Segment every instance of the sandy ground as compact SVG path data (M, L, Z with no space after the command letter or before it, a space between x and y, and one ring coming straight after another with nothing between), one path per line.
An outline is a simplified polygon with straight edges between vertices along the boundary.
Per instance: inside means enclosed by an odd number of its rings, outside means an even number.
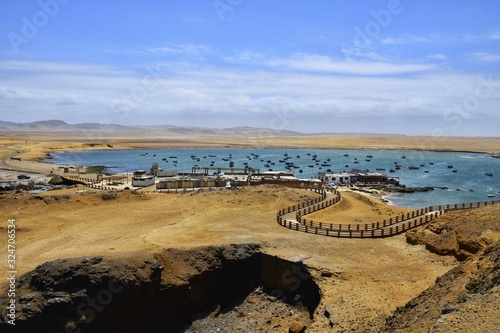
M310 192L277 187L260 186L241 189L225 189L179 194L135 194L119 191L117 199L104 201L101 191L79 191L75 188L45 192L37 196L22 194L0 197L4 219L14 218L16 222L17 271L21 274L44 262L65 257L122 254L137 251L145 252L167 247L187 247L203 245L256 242L261 243L265 252L288 259L299 256L307 258L304 262L313 270L328 269L335 273L334 277L319 281L323 294L322 303L318 309L320 314L325 304L335 304L338 327L349 328L362 317L369 321L388 314L434 283L435 279L456 264L454 259L432 255L421 246L408 245L403 236L384 239L338 239L291 231L278 225L275 219L277 209L317 196ZM379 211L402 211L379 200L365 197L359 194L346 192L343 199L366 223L380 220ZM314 322L320 333L325 323ZM0 270L6 273L5 261L1 261ZM6 249L1 248L0 257L7 257ZM320 321L324 316L318 315Z
M0 196L0 204L2 213L1 232L6 234L7 219L16 219L17 268L19 273L27 272L43 262L65 257L104 255L137 251L153 251L167 247L187 247L203 245L254 242L260 243L266 252L286 258L300 256L307 258L304 262L313 270L329 269L334 273L333 277L320 279L319 283L323 293L318 313L322 313L325 305L332 304L336 312L336 330L351 329L362 331L361 327L354 326L364 317L367 322L381 319L433 284L436 278L457 264L453 258L437 256L428 252L424 247L407 244L403 235L385 239L339 239L301 233L283 228L276 223L276 213L279 209L316 196L310 192L270 186L260 186L240 189L209 190L183 194L135 194L128 192L119 192L115 200L102 200L103 191L73 188L34 195L24 193ZM21 172L31 172L41 177L60 172L52 165L34 162L47 153L64 150L188 146L210 146L241 145L334 148L432 149L422 146L425 138L403 137L258 138L250 140L246 138L206 138L201 142L186 138L154 140L126 138L109 138L90 144L77 138L66 138L43 136L8 137L0 135L0 151L2 174L12 177ZM343 200L338 205L311 215L314 219L339 223L369 223L378 221L404 210L363 194L345 192ZM428 142L435 142L434 150L474 151L492 153L500 153L500 138L427 138ZM324 316L319 316L309 329L321 333L327 323L321 321ZM7 272L6 261L2 259L0 267L1 272ZM0 258L7 258L6 247L1 247ZM11 160L10 157L20 157L21 161Z

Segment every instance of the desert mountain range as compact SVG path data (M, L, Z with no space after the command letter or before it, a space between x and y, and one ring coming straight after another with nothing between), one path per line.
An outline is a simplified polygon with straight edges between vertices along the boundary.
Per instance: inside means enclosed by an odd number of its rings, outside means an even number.
M323 135L325 134L334 135L336 133L305 133L294 131L269 128L262 128L245 126L225 128L212 128L164 125L139 125L131 126L115 124L93 123L85 123L69 124L61 120L48 120L20 123L4 121L0 121L0 132L70 132L81 131L94 132L117 133L147 133L152 134L156 132L161 132L162 134L185 135L208 136L297 136ZM355 133L342 133L343 136L350 135L363 136L368 135L375 136L381 134Z

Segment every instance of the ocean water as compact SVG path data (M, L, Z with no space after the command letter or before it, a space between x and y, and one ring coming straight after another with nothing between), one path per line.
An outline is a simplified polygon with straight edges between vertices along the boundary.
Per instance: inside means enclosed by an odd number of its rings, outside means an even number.
M193 167L229 168L232 160L234 168L252 167L264 171L268 170L294 172L298 178L308 179L317 177L318 172L331 172L336 173L355 169L384 173L392 177L399 177L400 183L410 187L434 187L433 191L404 194L400 193L390 194L386 198L392 204L403 207L418 208L434 205L464 203L500 199L500 159L494 158L487 154L454 152L439 152L384 150L297 149L271 148L221 148L215 149L157 149L92 151L51 153L52 158L44 161L64 165L105 165L111 173L131 173L138 169L149 171L153 162L157 162L160 168L182 172L191 172ZM286 162L293 162L295 167L286 170ZM400 170L390 171L395 168L396 163L400 165ZM419 169L409 169L410 165Z

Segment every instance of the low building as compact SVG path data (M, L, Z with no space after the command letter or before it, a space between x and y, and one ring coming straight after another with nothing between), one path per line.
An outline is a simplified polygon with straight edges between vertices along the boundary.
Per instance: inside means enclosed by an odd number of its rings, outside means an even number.
M318 179L301 179L296 177L293 173L289 173L281 171L267 171L265 172L252 174L249 180L249 185L271 184L280 185L297 188L316 188L318 189L322 187L322 182Z
M325 184L349 184L355 182L357 179L357 174L355 173L349 173L345 172L341 173L327 173L319 172L318 175L318 179L322 181Z
M357 181L364 184L387 184L388 182L388 176L384 174L380 173L368 172L366 173L360 173L359 172Z
M168 171L163 169L159 167L157 162L154 162L152 165L151 170L151 174L155 176L156 177L174 177L178 175L178 172L176 171Z
M146 170L139 170L135 171L132 177L132 186L137 187L143 187L150 186L155 184L155 176L150 174L146 174Z

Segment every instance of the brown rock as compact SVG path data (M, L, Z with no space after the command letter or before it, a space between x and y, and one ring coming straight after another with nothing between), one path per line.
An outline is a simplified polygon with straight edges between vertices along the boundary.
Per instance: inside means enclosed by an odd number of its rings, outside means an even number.
M291 323L291 324L288 331L290 333L301 333L305 332L306 326L303 322L297 321L295 321Z

